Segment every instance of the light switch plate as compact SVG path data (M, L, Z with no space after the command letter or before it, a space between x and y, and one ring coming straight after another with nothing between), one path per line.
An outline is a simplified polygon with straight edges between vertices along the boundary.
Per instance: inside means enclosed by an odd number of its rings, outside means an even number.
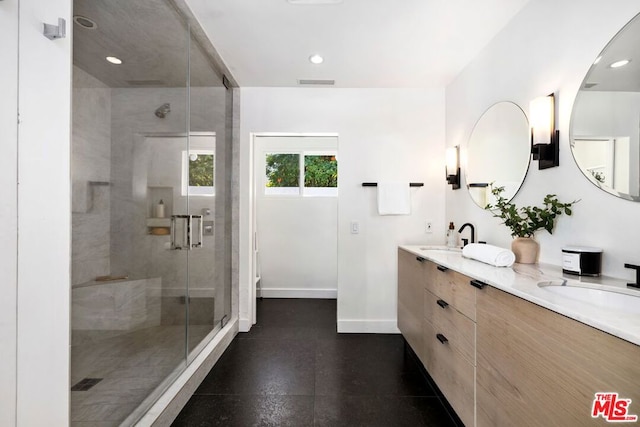
M359 223L356 221L351 221L350 226L351 234L359 234Z

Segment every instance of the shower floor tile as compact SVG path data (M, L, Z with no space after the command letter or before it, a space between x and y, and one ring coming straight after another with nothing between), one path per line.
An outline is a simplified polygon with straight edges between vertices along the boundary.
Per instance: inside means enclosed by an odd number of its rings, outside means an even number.
M75 384L87 378L103 378L87 391L71 391L71 427L81 427L87 425L106 427L118 426L170 375L180 366L185 364L184 357L185 327L181 325L172 325L147 328L103 339L97 339L72 348L72 363L71 384ZM190 325L189 341L191 349L213 329L209 326ZM84 336L90 335L83 331Z

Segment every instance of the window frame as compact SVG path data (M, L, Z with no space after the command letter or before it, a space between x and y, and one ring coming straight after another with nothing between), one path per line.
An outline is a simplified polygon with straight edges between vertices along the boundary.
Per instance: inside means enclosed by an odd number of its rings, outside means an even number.
M262 196L270 198L276 197L295 198L331 197L338 198L339 176L335 187L305 187L305 158L308 156L334 156L338 162L338 153L336 149L281 149L279 150L264 150L262 159L263 165L263 185ZM268 179L266 173L266 157L273 154L291 154L299 156L299 172L298 187L267 187ZM299 190L294 194L287 194L286 192L278 193L268 193L268 190L274 188L296 188ZM325 189L325 191L319 191L316 189Z
M215 197L215 168L216 158L215 149L205 149L193 148L188 150L182 150L182 173L181 192L182 196L209 197ZM189 157L191 154L204 155L211 155L213 158L214 171L213 186L189 186L189 175L190 161Z

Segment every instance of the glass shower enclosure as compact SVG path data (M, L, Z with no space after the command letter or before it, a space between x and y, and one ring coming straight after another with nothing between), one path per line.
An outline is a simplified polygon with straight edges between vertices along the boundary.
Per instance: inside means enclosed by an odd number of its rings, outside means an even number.
M72 299L71 424L133 425L224 325L231 313L230 288L230 169L232 92L211 55L208 41L196 37L176 4L168 0L75 0L73 34L72 209Z

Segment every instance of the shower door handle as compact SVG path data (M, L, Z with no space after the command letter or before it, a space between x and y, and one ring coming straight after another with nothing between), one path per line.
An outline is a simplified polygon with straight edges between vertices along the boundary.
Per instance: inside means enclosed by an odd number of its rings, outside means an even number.
M191 249L197 248L201 248L203 245L203 215L191 215L189 221L189 244ZM193 240L193 230L194 232L193 221L194 219L198 221L197 232L197 240L195 243Z
M171 250L188 250L188 232L187 234L188 227L189 215L172 215L171 218L170 236L171 240ZM178 242L178 234L180 234L180 238Z
M171 230L170 234L171 238L171 250L189 250L203 247L203 215L171 215ZM194 230L194 220L198 221L197 230ZM194 239L194 234L197 235L197 240Z

